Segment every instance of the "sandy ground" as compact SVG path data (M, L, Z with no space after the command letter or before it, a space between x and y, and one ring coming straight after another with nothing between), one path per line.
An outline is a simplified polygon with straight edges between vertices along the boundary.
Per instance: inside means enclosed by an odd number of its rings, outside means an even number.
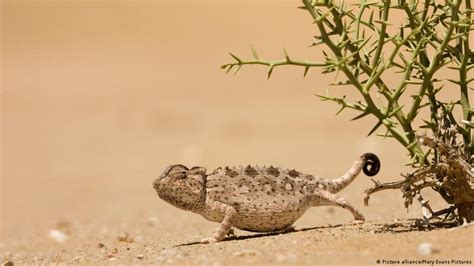
M217 225L194 214L185 212L168 205L156 196L151 183L167 165L174 163L205 166L210 169L220 166L245 164L278 165L329 178L342 174L360 154L369 151L377 153L382 160L382 169L377 178L384 181L396 180L407 168L401 167L407 160L405 153L396 143L366 136L375 121L347 122L356 114L348 112L334 118L337 106L321 102L312 94L324 92L330 80L314 70L303 80L302 69L277 69L271 80L266 80L265 69L258 67L243 68L237 76L225 75L218 66L231 60L227 52L250 56L250 44L257 48L261 57L281 58L284 46L292 56L317 60L321 50L307 47L315 30L308 16L291 1L231 1L224 3L205 1L148 2L142 1L24 1L8 0L1 2L2 51L1 156L1 224L0 261L10 260L18 264L167 264L225 265L230 264L353 264L370 265L417 260L422 265L431 265L427 260L438 259L439 264L461 264L450 260L473 261L474 228L458 229L415 230L412 218L419 217L420 209L416 204L406 212L398 191L383 192L373 196L369 207L363 207L363 191L372 184L367 177L361 176L340 194L361 209L368 219L364 225L350 225L351 215L343 209L325 207L310 209L296 224L296 232L278 235L257 235L237 230L237 238L213 245L202 245L195 242L211 233ZM416 250L425 241L432 245L434 253L424 256ZM434 208L443 208L443 202L433 193L425 193ZM355 96L350 88L345 88L351 98ZM397 81L395 77L387 77L387 82Z

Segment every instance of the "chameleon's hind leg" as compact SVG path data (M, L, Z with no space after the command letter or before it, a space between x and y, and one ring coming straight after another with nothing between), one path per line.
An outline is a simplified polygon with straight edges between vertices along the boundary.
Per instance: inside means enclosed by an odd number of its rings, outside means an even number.
M327 191L323 190L316 190L314 193L315 199L314 197L316 207L317 206L338 206L344 208L348 210L353 214L354 218L354 219L353 223L358 224L362 223L365 221L365 217L363 215L358 209L348 202L343 198L337 195Z

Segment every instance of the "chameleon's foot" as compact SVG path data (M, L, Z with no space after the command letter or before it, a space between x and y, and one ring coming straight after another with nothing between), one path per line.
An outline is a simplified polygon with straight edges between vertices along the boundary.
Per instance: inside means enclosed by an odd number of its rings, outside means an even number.
M352 222L352 224L361 224L365 222L365 218L363 214L357 209L354 207L353 206L352 212L354 219Z
M226 236L229 237L236 237L235 233L233 228L231 228L227 234Z
M205 238L200 241L201 244L212 244L218 242L219 240L213 237L207 237L209 238Z
M355 225L362 224L366 221L362 218L363 219L356 219L351 222L351 223Z
M295 230L294 226L290 225L286 227L279 231L281 233L285 233L294 232Z

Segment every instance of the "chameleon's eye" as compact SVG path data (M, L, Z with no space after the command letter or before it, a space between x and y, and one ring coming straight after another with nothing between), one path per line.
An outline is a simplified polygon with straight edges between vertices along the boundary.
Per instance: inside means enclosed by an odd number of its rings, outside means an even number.
M187 172L185 171L178 171L180 172L176 172L170 173L170 176L174 179L182 179L186 178L187 174Z
M172 176L176 178L185 178L188 170L188 168L182 165L173 165L169 170L167 174L168 176Z

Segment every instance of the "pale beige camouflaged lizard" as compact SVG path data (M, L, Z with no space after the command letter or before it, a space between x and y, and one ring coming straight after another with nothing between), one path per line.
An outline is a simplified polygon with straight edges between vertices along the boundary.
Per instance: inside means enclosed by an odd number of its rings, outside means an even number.
M269 167L219 167L210 174L206 174L206 168L200 167L193 167L189 170L186 166L178 164L167 167L163 174L153 182L153 186L161 199L181 209L198 213L210 221L221 222L220 226L212 236L202 240L201 243L212 243L222 240L231 230L232 226L244 230L258 232L268 232L288 229L310 207L335 205L348 209L353 215L356 223L362 223L365 219L361 212L344 199L335 194L352 182L362 169L366 175L371 176L377 174L380 168L380 162L376 155L371 153L365 153L356 161L348 172L336 179L324 179L292 170Z

